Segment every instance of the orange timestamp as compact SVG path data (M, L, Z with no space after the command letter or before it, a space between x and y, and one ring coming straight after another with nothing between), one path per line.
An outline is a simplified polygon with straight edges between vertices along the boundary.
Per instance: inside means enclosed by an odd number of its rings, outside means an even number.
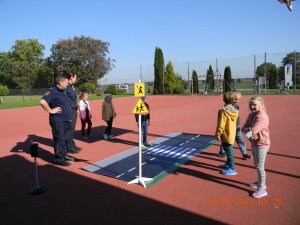
M283 200L281 197L267 198L267 197L259 199L256 199L252 197L248 196L238 197L234 199L227 197L214 197L212 196L208 198L207 202L209 206L270 206L279 207L283 205Z

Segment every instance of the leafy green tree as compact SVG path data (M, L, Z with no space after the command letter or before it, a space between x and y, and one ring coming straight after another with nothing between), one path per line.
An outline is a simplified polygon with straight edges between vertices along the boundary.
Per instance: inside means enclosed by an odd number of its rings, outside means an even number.
M16 88L20 88L24 90L29 89L33 86L37 77L37 73L43 61L43 57L44 45L40 44L37 39L27 39L25 40L17 40L12 47L11 52L11 65L10 70L12 77L13 82L16 84Z
M177 94L182 91L183 85L181 80L179 76L175 73L173 65L171 61L169 61L166 67L165 73L164 76L165 81L164 82L165 88L165 92L169 94Z
M226 66L228 67L225 67L224 74L224 92L232 91L231 90L231 78L232 80L231 70L230 66Z
M162 50L160 48L156 47L155 51L154 66L154 81L153 94L163 94L163 82L164 64L164 59Z
M63 39L59 40L56 44L52 45L51 52L51 59L55 74L65 71L67 72L76 71L82 82L92 82L96 84L98 79L102 78L106 74L114 67L114 60L106 56L109 54L109 43L89 37L81 36L76 36L72 39Z
M118 94L118 90L116 86L112 84L110 85L109 85L105 88L104 93L106 94L117 95Z
M7 96L9 93L9 88L5 85L1 85L0 83L0 96Z
M278 76L276 71L276 74L273 72L275 68L277 71L275 64L270 63L266 62L268 63L264 63L257 67L256 72L256 79L258 79L258 77L263 77L265 74L265 67L266 69L266 76L267 88L271 88L270 89L275 85L277 88L277 83L276 85L273 83L271 82L277 81L278 83ZM271 76L276 76L275 78Z
M54 83L54 77L53 70L50 59L48 56L47 58L43 60L43 62L40 67L37 73L37 77L34 84L34 88L46 88L51 87Z
M273 64L270 69L269 80L269 88L272 89L277 89L278 87L278 72L276 67L277 66Z
M2 84L6 85L11 88L14 88L15 86L15 85L12 79L11 74L11 63L12 65L11 58L11 54L8 52L0 52L0 80Z
M191 92L194 93L199 93L198 80L198 76L196 71L194 70L193 69L192 76L192 84L191 88L192 88Z
M96 88L96 84L94 83L87 82L83 84L80 86L80 88L82 92L86 92L90 94L94 93L94 92Z
M210 92L210 90L214 90L214 73L211 65L210 64L208 71L207 69L206 78L206 86L207 90L205 91Z

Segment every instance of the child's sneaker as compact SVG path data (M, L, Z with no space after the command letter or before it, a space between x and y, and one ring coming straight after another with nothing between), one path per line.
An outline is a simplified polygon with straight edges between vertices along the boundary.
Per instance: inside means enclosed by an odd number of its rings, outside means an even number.
M89 138L86 136L82 136L83 139L87 140Z
M245 160L253 158L253 156L252 155L248 155L247 153L245 154L243 154L243 159Z
M267 192L265 188L259 188L259 189L251 195L255 198L260 198L266 196L267 196Z
M226 164L222 165L221 165L218 167L224 170L228 170L230 167Z
M258 182L252 182L254 183L250 183L249 186L256 189L258 188ZM267 186L265 186L264 189L267 189Z
M113 136L112 135L108 135L108 139L111 140L113 139Z
M107 134L103 134L103 138L106 140L108 140L108 135Z
M224 170L221 172L225 175L236 175L237 173L237 171L230 168L226 170Z
M145 142L142 144L147 147L150 147L151 145L149 143Z
M142 142L141 144L141 148L147 148Z
M225 152L221 150L218 154L219 156L223 158L226 157L226 153Z

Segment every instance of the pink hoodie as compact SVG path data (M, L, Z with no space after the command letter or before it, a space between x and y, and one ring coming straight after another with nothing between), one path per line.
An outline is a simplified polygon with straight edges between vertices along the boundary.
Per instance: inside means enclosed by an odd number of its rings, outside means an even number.
M263 147L270 148L270 144L269 129L268 130L269 122L269 118L266 112L261 111L253 113L250 113L242 129L242 133L247 133L251 128L253 135L258 135L258 139L256 140L250 139L251 143L253 147Z

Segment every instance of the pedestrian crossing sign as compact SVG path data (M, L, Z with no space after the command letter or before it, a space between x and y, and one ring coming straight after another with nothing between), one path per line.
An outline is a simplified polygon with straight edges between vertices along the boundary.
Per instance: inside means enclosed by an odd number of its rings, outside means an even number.
M143 101L143 100L139 98L137 102L132 111L132 114L149 114L149 111L147 107Z
M139 82L138 83L134 83L134 96L137 97L144 97L145 95L145 83Z

